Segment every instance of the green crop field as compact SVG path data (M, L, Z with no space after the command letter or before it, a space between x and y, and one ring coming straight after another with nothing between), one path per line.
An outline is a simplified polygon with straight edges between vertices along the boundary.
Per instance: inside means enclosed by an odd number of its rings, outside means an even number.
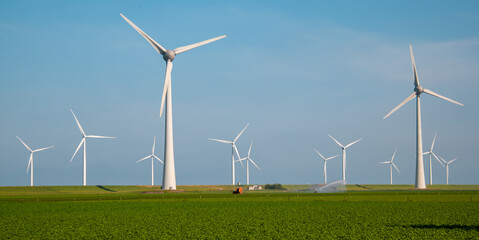
M347 191L335 193L311 193L307 185L288 185L286 191L247 191L242 195L231 195L232 186L178 186L178 191L161 191L159 187L139 186L90 186L0 187L0 239L32 239L99 238L122 239L135 238L184 239L196 238L277 239L305 239L318 238L335 239L339 238L356 239L426 238L433 239L479 239L479 187L474 185L468 186L436 186L432 189L419 191L411 190L412 186L406 185L391 186L383 185L347 186Z

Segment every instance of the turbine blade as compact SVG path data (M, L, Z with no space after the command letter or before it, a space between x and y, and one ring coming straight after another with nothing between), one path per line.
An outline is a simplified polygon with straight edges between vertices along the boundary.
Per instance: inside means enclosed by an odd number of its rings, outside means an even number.
M135 162L137 163L145 160L153 156L151 155L149 155Z
M453 162L459 158L454 158L454 159L448 162L448 164L452 163Z
M120 12L120 14L124 19L126 21L139 33L156 49L159 53L163 55L166 51L166 49L159 44L145 33L132 22L122 14Z
M447 101L454 103L461 106L464 106L464 104L458 102L443 96L432 91L427 89L424 89L424 92L436 97L440 98Z
M327 161L331 159L333 159L339 156L340 155L337 155L335 156L330 157L326 159L324 160Z
M439 163L444 167L444 165L440 160L434 153L435 152L431 152L432 154Z
M209 138L208 140L215 141L223 143L231 144L234 142L224 140L214 139Z
M169 87L169 86L171 83L171 73L173 65L170 59L169 61L166 61L166 65L165 78L163 91L162 96L160 112L160 119L161 117L163 112L165 101L166 95L168 91Z
M432 152L434 147L436 136L437 135L435 132L435 134L430 150L430 152Z
M247 155L249 158L251 151L253 141L251 141L250 146L248 151L248 155Z
M330 135L327 135L334 140L338 145L344 148L345 147L341 144L334 138Z
M363 139L361 138L351 143L344 147L347 148L360 141L361 140Z
M386 115L382 118L385 119L401 107L405 104L411 100L415 97L416 97L416 92L414 92L409 96L402 102L398 105Z
M223 38L227 37L227 35L222 35L224 36L221 36L207 40L197 43L181 47L179 47L173 50L176 53L174 54L179 54L200 46L216 41Z
M30 167L32 162L33 156L33 152L31 152L29 159L29 160L26 173L28 173Z
M235 152L236 152L238 159L240 159L240 156L237 148L235 144L233 142L233 147Z
M234 142L236 142L238 138L239 138L249 125L249 122L245 127L236 137L233 141Z
M103 139L110 138L117 138L115 137L102 136L94 135L88 135L85 137L90 138L99 138Z
M415 86L419 86L418 74L417 73L415 62L413 54L412 46L410 43L410 50L412 65L414 77L414 82Z
M152 156L159 161L163 164L165 163L159 158L155 155Z
M237 159L239 160L235 160L235 162L240 162L242 168L243 167L244 169L243 161L245 160L241 160Z
M237 148L234 142L233 142L232 146L237 155L238 159L240 159L240 156ZM241 160L240 162L241 166L244 167L243 163L242 162Z
M85 137L84 137L78 146L71 159L70 162L71 163L76 154L82 145L85 141Z
M447 164L447 162L440 156L438 156L440 160L441 160L445 163Z
M47 147L39 149L34 150L33 152L37 152L52 148L55 146L50 146L48 147Z
M316 149L314 149L319 156L325 160L327 159L315 148Z
M397 170L399 174L401 174L399 170L395 164L391 162L391 163L396 170Z
M261 168L259 168L259 166L250 158L248 158L251 163L253 163L254 166L259 170L261 170Z
M246 157L239 159L234 162L239 162L243 161L247 159L247 157Z
M378 162L381 164L390 164L392 162L388 161L384 161L386 162Z
M397 148L396 148L394 153L391 159L391 164L393 162L395 155L397 151Z
M70 109L73 115L78 126L80 130L84 137L86 135L80 124L75 115L72 109Z
M154 136L154 140L152 150L152 155L154 155L155 146L156 140L156 136Z
M23 145L31 152L33 151L28 147L26 143L21 140L18 136L16 136Z

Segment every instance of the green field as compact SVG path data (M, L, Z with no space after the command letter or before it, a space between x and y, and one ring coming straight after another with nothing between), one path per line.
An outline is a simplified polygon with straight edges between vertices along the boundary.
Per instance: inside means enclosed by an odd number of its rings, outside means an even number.
M247 191L242 195L231 195L232 186L178 186L179 191L161 191L160 187L140 186L86 186L0 187L0 237L4 239L15 238L56 238L111 238L118 239L135 238L186 239L190 238L285 239L298 238L303 239L320 238L335 239L339 238L356 239L386 238L473 239L479 239L479 187L474 185L464 186L443 186L439 185L427 190L409 190L414 186L406 185L347 185L347 191L338 193L311 193L307 185L287 185L285 191Z

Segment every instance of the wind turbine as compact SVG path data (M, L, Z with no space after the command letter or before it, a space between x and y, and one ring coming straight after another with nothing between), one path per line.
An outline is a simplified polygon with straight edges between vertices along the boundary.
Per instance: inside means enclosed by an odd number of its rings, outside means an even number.
M417 131L416 160L416 171L415 188L420 189L426 189L425 179L423 159L422 140L421 117L421 113L420 96L423 92L428 94L459 105L464 106L463 104L438 94L430 90L423 88L419 83L415 62L411 44L410 46L410 51L413 71L415 88L413 93L386 115L382 118L384 119L386 118L412 99L416 98L416 117Z
M162 115L164 106L166 101L165 140L164 161L164 169L162 189L176 189L176 182L174 162L173 134L172 119L171 73L172 69L172 62L176 55L192 49L218 40L227 36L225 35L221 36L197 43L177 48L173 50L168 50L163 47L145 33L132 22L122 14L120 14L124 19L154 47L156 51L162 55L166 63L166 71L160 111L160 118Z
M51 146L34 150L33 150L23 141L17 136L16 136L21 143L30 151L30 155L28 164L27 169L27 174L29 169L30 169L31 177L31 186L34 186L33 181L33 153L36 152L42 151L51 148L55 147L53 146ZM31 170L30 168L31 166Z
M446 165L446 185L448 185L449 169L449 164L453 162L459 158L455 158L448 162L446 162L443 158L439 156L439 157Z
M327 161L334 158L338 157L339 155L334 156L327 158L324 157L318 150L314 149L319 156L324 159L324 183L327 184L327 171L326 169Z
M359 139L345 146L344 146L335 139L330 135L327 135L331 138L342 148L342 178L343 184L346 184L345 172L346 166L346 149L352 145L360 141L362 138Z
M235 166L234 153L236 152L238 159L240 159L239 153L236 146L236 142L249 125L249 122L242 131L235 137L233 141L229 141L216 139L208 139L210 140L228 144L231 144L232 146L232 185L235 185ZM241 161L240 162L242 165Z
M430 151L422 153L424 154L422 155L428 154L429 156L429 175L430 185L432 185L432 156L434 156L437 161L444 167L444 165L438 158L433 151L435 141L436 137L436 133L435 135L430 149Z
M392 168L394 165L394 167L398 172L400 175L400 172L396 165L395 165L393 161L397 150L397 147L390 161L380 162L380 164L389 164L390 170L390 184L392 185Z
M155 148L156 136L154 136L154 140L153 144L152 151L151 155L149 155L137 161L136 163L140 162L147 159L151 157L151 184L153 187L154 183L154 158L163 164L165 163L159 158L154 154Z
M261 170L254 161L250 158L252 144L252 140L250 146L250 147L248 151L247 157L236 160L240 162L246 160L246 169L247 185L249 185L249 162L251 162L257 169L261 171Z
M111 137L92 135L86 135L86 134L82 128L73 111L70 109L74 117L80 131L81 131L82 135L82 139L76 150L73 155L70 161L70 163L71 163L76 154L82 145L83 145L83 186L86 186L86 139L89 138L114 138L116 137Z

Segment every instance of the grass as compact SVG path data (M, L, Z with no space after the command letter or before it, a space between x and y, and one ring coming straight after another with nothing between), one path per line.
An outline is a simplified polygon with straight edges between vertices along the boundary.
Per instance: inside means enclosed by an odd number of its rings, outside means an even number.
M335 239L339 238L358 239L392 238L467 239L479 239L479 187L474 185L466 186L436 186L427 190L408 190L413 187L409 185L368 185L362 186L348 185L346 192L317 194L306 191L310 187L306 185L286 185L287 191L247 191L242 195L231 195L232 186L178 186L179 191L161 191L160 187L142 186L88 186L0 187L0 235L1 239L18 238L157 238L165 239L206 238L266 239L317 238Z

